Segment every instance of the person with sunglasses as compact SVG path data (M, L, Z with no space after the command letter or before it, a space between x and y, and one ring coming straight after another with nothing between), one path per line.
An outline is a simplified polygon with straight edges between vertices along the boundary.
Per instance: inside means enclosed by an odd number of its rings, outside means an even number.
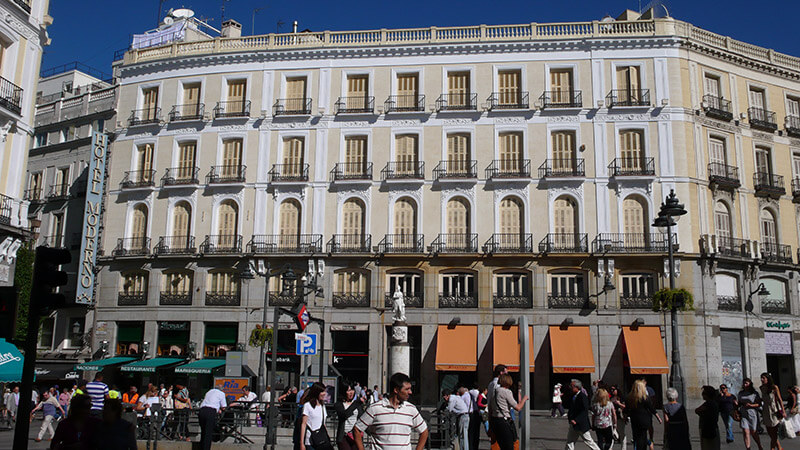
M719 404L719 413L726 430L726 442L730 443L734 442L733 420L733 412L738 406L737 397L729 392L728 386L725 383L720 385L718 404Z

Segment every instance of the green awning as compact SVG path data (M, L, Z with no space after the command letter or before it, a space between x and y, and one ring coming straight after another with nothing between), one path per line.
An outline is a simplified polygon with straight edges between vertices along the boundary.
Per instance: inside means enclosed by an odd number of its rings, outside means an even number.
M0 382L20 382L22 378L23 357L20 351L15 345L8 342L4 339L0 337Z
M175 368L175 373L196 374L211 374L214 370L224 366L226 361L223 359L211 359L207 358L205 359L197 360L187 364L179 366Z
M136 361L122 366L121 365L120 370L126 372L140 372L153 373L158 369L170 367L186 361L182 358L157 357L155 358Z
M228 344L233 345L237 343L238 328L238 324L232 323L231 324L217 325L206 325L205 334L205 344Z
M144 330L143 323L138 322L134 323L118 323L117 342L139 342L143 341L143 332Z
M158 337L158 345L186 345L189 340L189 330L182 330L178 331L172 330L160 330Z
M85 362L75 366L75 370L90 371L99 371L109 367L111 367L127 363L136 360L136 357L120 356Z

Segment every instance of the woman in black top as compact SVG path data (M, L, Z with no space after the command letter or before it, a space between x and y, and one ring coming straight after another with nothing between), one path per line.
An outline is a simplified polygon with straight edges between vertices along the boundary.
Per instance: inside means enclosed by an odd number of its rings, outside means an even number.
M356 450L356 446L352 430L357 420L364 410L364 406L360 399L355 399L355 391L351 383L344 383L341 387L342 396L334 405L334 409L337 415L338 422L336 439L338 450Z
M643 450L649 447L648 431L652 426L652 418L654 415L660 424L662 420L655 410L648 396L644 381L638 379L633 386L625 404L625 413L630 421L633 437L634 448L638 450Z
M711 386L702 386L702 396L704 403L695 410L699 417L699 421L701 444L701 449L720 449L720 439L718 425L719 416L718 391Z

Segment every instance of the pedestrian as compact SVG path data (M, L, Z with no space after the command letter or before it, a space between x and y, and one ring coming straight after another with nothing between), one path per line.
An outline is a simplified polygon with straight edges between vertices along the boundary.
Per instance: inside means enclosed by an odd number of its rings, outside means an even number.
M341 387L342 393L339 400L334 405L334 409L337 415L337 432L336 436L337 448L340 450L356 450L356 445L353 430L358 419L364 410L364 406L361 400L356 396L356 392L353 386L345 382Z
M45 391L42 395L42 401L35 406L31 411L30 415L30 419L32 422L35 412L41 409L44 415L42 425L35 441L40 443L46 431L49 431L51 441L55 434L55 431L52 424L56 419L57 412L64 416L65 412L54 396L50 395L50 391Z
M800 389L797 385L793 385L789 390L791 398L790 409L789 413L792 424L794 429L796 433L800 433Z
M721 445L718 427L719 408L718 403L718 392L711 386L702 386L702 397L704 401L695 411L699 418L701 450L719 450Z
M116 385L112 385L111 389L109 391L109 399L119 399L121 398L121 394L118 389Z
M357 381L356 381L353 387L355 392L355 398L360 399L362 394L362 388L359 382Z
M514 444L517 440L517 432L516 425L513 421L511 415L511 410L520 411L523 407L528 398L527 396L522 397L519 402L516 402L510 389L513 384L511 376L507 373L501 373L498 377L497 384L488 407L489 413L490 429L498 445L500 450L514 450ZM490 386L489 393L491 394L492 390ZM505 372L505 365L503 369Z
M624 412L625 406L624 400L621 395L617 386L616 385L612 385L609 390L610 398L611 403L614 405L617 418L617 439L621 444L623 450L627 449L627 444L625 428L627 418Z
M242 389L242 395L237 399L237 403L242 405L245 408L254 411L258 406L256 402L258 396L248 388L250 387L246 385ZM246 426L250 426L250 422L255 420L254 412L246 415Z
M372 401L375 402L379 401L380 399L380 391L377 384L373 387L372 394L373 398Z
M469 422L469 411L468 407L460 396L456 394L452 394L449 389L443 389L442 396L447 405L447 409L455 418L457 434L460 449L469 450L468 434Z
M200 407L198 417L201 430L201 439L200 441L202 450L210 450L214 431L217 425L218 414L222 412L227 405L225 395L222 391L214 387L206 393Z
M262 426L267 426L267 416L268 410L271 406L272 396L271 385L267 385L265 389L262 393L260 398L261 404L261 410L260 414L261 418Z
M759 410L762 405L762 400L759 394L755 389L751 379L744 377L742 388L738 394L738 400L740 416L740 426L742 430L745 449L750 450L751 446L750 442L752 438L756 443L759 450L763 450L757 430L759 419Z
M144 415L144 417L149 417L152 415L151 408L153 405L160 404L160 399L158 394L158 390L154 385L149 385L148 389L145 395L139 397L139 403L137 404L136 411Z
M31 409L33 409L39 402L39 398L40 396L36 388L34 387L31 392Z
M16 420L19 403L19 386L15 386L5 401L6 408L9 414L11 422Z
M721 384L720 386L718 403L720 416L725 427L726 433L726 443L730 443L734 442L733 423L733 411L735 411L738 403L736 396L729 392L728 386L725 384Z
M614 406L610 401L610 394L603 388L598 387L594 395L591 412L592 414L592 424L597 436L597 445L602 450L609 450L613 443L613 436L616 423L618 419L616 415Z
M162 392L159 396L159 402L161 406L162 412L162 417L161 428L164 429L170 418L174 417L174 400L172 396L172 386L170 386ZM174 431L174 429L169 429L170 432Z
M687 413L685 407L678 402L678 391L671 387L666 390L667 404L664 405L664 448L671 450L691 450L689 427Z
M180 382L175 384L177 393L173 394L173 400L175 411L175 415L177 422L177 434L178 440L190 441L188 428L189 416L191 408L191 403L189 391L183 383Z
M478 398L481 394L477 388L477 384L473 384L472 388L468 392L470 401L469 426L469 431L468 435L469 447L474 450L478 449L480 438L480 430L482 422L481 412L481 408L478 403Z
M506 366L502 364L499 364L494 367L493 374L493 378L490 382L488 386L487 400L487 404L491 404L494 392L499 385L499 376L503 374L507 374L508 370Z
M100 424L100 420L92 416L91 409L93 404L91 397L81 394L77 394L71 400L69 410L69 414L66 419L60 421L56 429L50 445L50 449L92 449L96 448L96 441L95 437L98 431Z
M316 382L306 389L302 401L303 408L300 429L300 450L334 450L328 433L325 426L326 414L325 404L327 397L326 387L322 383Z
M407 374L395 373L389 379L389 396L380 402L372 403L360 417L353 430L357 449L364 450L363 435L367 431L373 440L372 449L377 450L411 450L411 432L415 431L420 434L415 450L423 450L429 434L426 424L416 407L407 400L412 393L411 381Z
M123 406L120 398L110 398L104 403L102 424L98 428L94 442L94 448L98 450L137 450L135 431L136 433L136 426L121 418Z
M566 416L563 406L562 399L563 394L561 390L561 383L556 383L553 388L551 410L551 417L562 417Z
M648 395L645 384L643 380L636 380L625 403L625 414L630 421L632 432L634 447L637 450L643 450L649 447L651 442L648 438L648 430L652 428L652 419L654 415L660 424L662 420L655 410L653 404Z
M770 438L770 450L781 450L782 447L778 439L778 428L782 419L786 416L779 388L774 383L772 375L767 372L763 372L760 377L762 385L760 386L761 396L763 402L762 415L763 423Z
M487 396L488 394L488 388L484 388L479 395L477 400L477 404L480 410L480 419L483 424L484 428L487 433L489 432L488 400Z
M580 438L591 450L599 450L598 446L593 440L590 432L591 426L589 418L590 407L588 398L580 380L574 379L570 383L570 389L572 393L572 398L568 413L569 424L566 443L565 450L573 450L575 442Z
M92 400L91 414L98 419L101 418L104 401L108 398L109 390L108 386L103 381L103 375L101 371L94 376L94 381L87 383L86 388L86 392Z

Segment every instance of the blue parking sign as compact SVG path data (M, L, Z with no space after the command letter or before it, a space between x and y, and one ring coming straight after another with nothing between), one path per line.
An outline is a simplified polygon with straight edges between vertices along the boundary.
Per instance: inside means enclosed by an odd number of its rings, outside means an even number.
M295 334L296 344L296 355L317 355L317 334L309 333L305 334L297 333Z

